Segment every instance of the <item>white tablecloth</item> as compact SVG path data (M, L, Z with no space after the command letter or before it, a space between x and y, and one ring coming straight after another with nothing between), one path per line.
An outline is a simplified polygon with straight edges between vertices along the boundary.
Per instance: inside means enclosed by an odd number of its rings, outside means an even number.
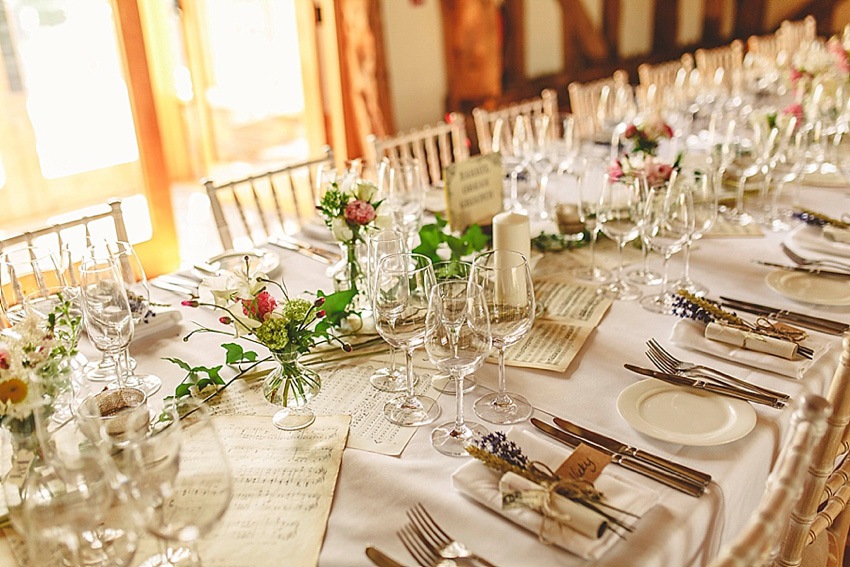
M760 498L792 413L757 405L758 424L745 438L717 447L686 447L652 439L635 431L619 416L615 405L618 394L638 378L623 368L623 362L650 366L644 354L646 340L653 336L667 346L675 318L649 313L636 302L616 302L565 373L508 368L508 388L526 396L535 407L711 474L715 481L701 498L690 497L620 468L618 474L659 491L660 503L639 522L637 530L595 565L683 566L704 564L741 529ZM418 501L424 505L449 533L462 540L498 566L586 565L583 560L561 549L542 545L534 533L527 532L453 491L450 476L464 461L439 454L430 445L431 426L420 427L400 458L349 449L345 451L319 564L323 567L351 567L371 565L363 550L373 544L408 565L414 564L394 532L406 522L405 512ZM692 254L692 277L710 287L710 298L725 295L850 322L849 308L825 308L795 303L771 291L764 282L768 269L753 263L755 259L786 262L778 245L788 233L769 233L763 238L701 240ZM161 395L170 394L182 375L179 369L161 358L174 355L197 364L218 365L223 358L219 335L197 335L188 344L177 338L193 327L192 321L215 325L214 315L203 310L183 308L183 324L173 333L134 343L131 349L142 370L160 375L166 383ZM687 357L712 363L745 379L752 375L761 384L796 396L806 388L823 393L835 366L840 339L832 336L832 350L801 380L765 374L673 348ZM321 264L297 254L281 251L283 271L290 292L331 288ZM850 210L850 202L843 190L803 188L803 205L839 217ZM497 382L497 365L487 364L475 374L482 385L494 390ZM454 398L443 395L440 401L443 413L438 423L454 419ZM468 418L474 419L471 403L486 390L478 388L467 395ZM156 298L179 305L180 298L155 289ZM673 275L678 275L680 262L670 262ZM281 558L270 558L270 564L278 564ZM500 428L488 423L491 431Z

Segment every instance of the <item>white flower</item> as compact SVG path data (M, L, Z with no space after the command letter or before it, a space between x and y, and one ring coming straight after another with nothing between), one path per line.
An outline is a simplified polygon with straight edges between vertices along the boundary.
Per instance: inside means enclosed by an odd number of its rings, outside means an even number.
M393 227L393 218L389 207L384 200L377 208L375 221L373 221L376 228L381 229L388 229Z
M233 325L235 332L235 338L252 333L256 329L260 327L262 323L244 314L242 303L238 301L227 306L227 309L233 321Z
M352 231L344 218L334 218L331 223L332 234L337 241L344 242L351 240L354 236Z
M266 273L258 272L250 276L243 267L235 271L229 271L221 275L204 279L199 287L199 296L201 301L207 303L212 302L216 305L221 307L225 306L236 298L252 298L265 287L267 277Z
M378 191L378 187L373 183L361 180L355 185L353 193L355 198L371 203L372 199Z

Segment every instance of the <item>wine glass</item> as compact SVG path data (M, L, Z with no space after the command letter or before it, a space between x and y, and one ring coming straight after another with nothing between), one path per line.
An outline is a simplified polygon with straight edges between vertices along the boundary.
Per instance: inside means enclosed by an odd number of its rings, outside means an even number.
M673 313L673 294L668 292L668 266L671 255L680 250L694 230L694 213L692 196L685 184L677 184L675 171L669 182L652 187L646 197L643 232L647 235L647 243L655 250L663 255L663 263L661 289L658 295L645 297L641 302L642 306L652 312L667 314Z
M109 251L118 261L133 316L134 326L138 327L149 324L149 319L156 316L150 310L150 292L144 269L132 245L126 242L118 241L109 243L107 247ZM149 396L158 391L162 384L161 379L154 375L135 372L136 364L130 362L129 347L123 352L123 360L126 370L125 382L127 386L134 387L141 389Z
M392 212L394 228L400 231L404 236L408 249L412 249L414 238L419 230L424 210L425 191L419 161L412 158L402 158L395 162L384 160L381 165L379 179L381 190L386 197L386 202Z
M610 176L606 176L603 187L598 216L598 221L601 227L602 232L617 243L618 257L618 268L614 281L601 287L599 292L614 299L625 300L634 300L641 296L639 288L623 280L623 266L622 251L626 244L639 236L642 219L640 179L636 177L628 177L614 178Z
M0 304L4 318L3 326L10 326L23 319L26 314L26 297L38 293L49 296L48 290L55 290L69 286L66 276L61 267L61 262L49 251L31 246L5 250L0 257Z
M465 280L449 280L438 283L432 290L426 320L425 348L432 363L443 372L447 372L457 381L456 394L457 418L434 429L431 434L431 445L440 453L451 456L466 456L466 446L475 439L488 434L488 430L482 425L472 422L465 422L463 412L464 377L482 365L491 350L491 340L487 307L483 292L477 285L469 285Z
M600 227L597 218L600 206L603 186L608 175L608 163L600 158L588 158L584 160L582 172L578 179L578 212L580 220L589 234L590 266L573 269L572 275L579 279L593 283L604 283L611 280L611 273L597 268L595 248Z
M382 337L393 346L404 350L406 359L407 388L405 393L386 403L383 413L391 423L407 426L423 425L434 421L440 413L440 407L430 397L414 395L414 382L413 353L415 348L424 344L425 330L425 320L430 292L436 283L431 260L420 254L403 253L388 255L380 260L375 277L374 294L374 308L377 330Z
M528 160L537 177L538 183L538 191L536 197L536 213L535 218L542 219L547 219L549 215L546 209L546 203L547 193L550 177L558 161L558 148L550 134L551 128L550 117L546 114L541 113L534 116L532 120L534 137L534 143Z
M534 291L527 259L522 253L500 249L479 254L474 260L469 285L481 287L489 314L492 343L499 351L499 391L481 397L474 404L475 413L488 422L502 424L518 423L528 418L532 412L532 405L520 395L507 392L505 372L505 351L507 347L517 342L529 332L533 324L535 309Z
M693 242L701 238L714 226L718 213L718 196L713 174L705 169L681 168L676 174L676 182L690 193L693 204L694 218L694 229L686 241L684 247L683 273L681 278L673 283L674 289L678 290L682 289L695 296L705 296L709 290L704 285L692 280L690 276L690 253Z
M645 225L643 226L639 234L641 248L642 260L642 266L627 273L627 280L632 283L643 285L653 285L661 283L662 276L650 268L649 263L649 254L651 247ZM642 175L640 187L643 193L642 198L646 199L648 192L652 189L649 185L644 175Z
M452 281L462 281L465 285L468 280L472 267L471 263L455 259L445 261L437 262L433 264L436 279L437 283ZM450 373L442 372L434 375L431 382L432 387L443 393L450 394L455 394L457 382ZM475 377L471 375L466 375L464 382L464 393L468 392L475 388L476 382Z
M406 251L406 242L402 233L394 229L387 229L371 233L368 238L369 256L369 284L370 296L374 301L374 286L375 276L379 262L382 258L391 254L398 254ZM371 385L380 391L391 392L400 392L406 388L406 377L400 370L396 364L396 348L390 345L390 361L389 366L378 369L370 378Z
M796 117L791 117L784 128L780 130L779 148L773 155L768 167L768 173L764 187L767 212L763 222L764 226L773 231L789 230L791 226L786 220L793 214L793 204L797 202L800 182L803 170L806 163L805 156L807 149L808 137L797 121ZM790 202L780 211L780 203L785 187L789 183L793 185L793 191L790 197ZM771 189L771 185L773 181L777 182L775 188ZM840 140L840 135L835 138Z
M85 325L89 339L97 349L110 359L116 370L117 384L120 388L125 386L124 373L121 369L120 358L132 339L134 330L132 312L127 296L117 258L110 257L83 257L80 268L81 295Z
M161 552L143 562L141 567L170 566L185 558L188 565L199 567L201 563L197 548L197 540L213 528L228 508L232 495L232 477L225 450L210 418L208 408L201 402L187 397L167 404L162 412L152 420L149 433L131 441L125 449L127 456L128 484L132 502L141 517L141 525L165 547Z

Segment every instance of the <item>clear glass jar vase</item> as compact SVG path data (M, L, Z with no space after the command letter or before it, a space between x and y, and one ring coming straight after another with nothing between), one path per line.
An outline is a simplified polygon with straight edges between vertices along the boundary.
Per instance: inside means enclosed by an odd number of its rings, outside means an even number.
M276 366L265 378L263 384L263 395L269 403L283 407L273 417L273 422L276 427L286 430L297 430L308 426L314 422L316 416L308 406L309 401L318 393L321 387L321 381L318 373L304 365L300 360L301 353L288 351L272 352Z

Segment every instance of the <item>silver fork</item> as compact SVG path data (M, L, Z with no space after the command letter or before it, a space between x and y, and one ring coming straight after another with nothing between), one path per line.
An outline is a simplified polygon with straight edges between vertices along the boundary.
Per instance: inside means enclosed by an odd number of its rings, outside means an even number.
M456 567L456 561L449 559L443 559L436 550L431 549L424 544L421 538L417 536L412 525L409 524L402 527L397 533L404 546L418 564L422 567Z
M783 252L795 263L799 265L816 267L819 266L837 268L844 270L850 270L850 264L849 264L835 260L822 260L808 259L801 256L792 250L782 242L780 245Z
M649 348L646 354L654 364L661 369L670 373L686 375L690 374L707 378L712 378L721 383L728 380L731 384L726 383L727 386L734 385L785 401L789 399L789 395L756 385L740 379L710 367L689 362L678 359L663 348L653 337L646 343Z
M411 526L416 529L416 533L420 536L420 540L431 550L437 553L441 558L466 563L487 567L494 567L496 566L472 552L462 543L449 536L434 520L421 503L419 503L406 513L411 520Z

